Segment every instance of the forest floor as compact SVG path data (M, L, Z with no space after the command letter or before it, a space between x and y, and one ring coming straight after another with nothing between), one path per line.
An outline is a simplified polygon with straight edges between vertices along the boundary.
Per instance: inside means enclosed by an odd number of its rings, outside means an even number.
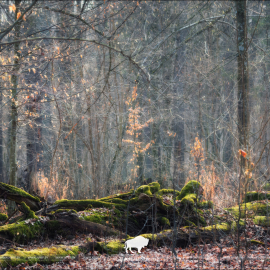
M135 193L118 194L97 200L59 200L50 208L45 208L45 216L37 217L33 211L22 201L19 209L21 213L12 224L3 225L0 237L1 242L0 249L0 261L5 269L98 269L114 270L121 269L247 269L270 269L270 227L268 210L270 197L270 192L250 192L246 198L251 201L236 207L226 209L215 207L209 201L199 202L194 191L195 181L191 181L179 192L180 200L172 200L171 190L159 189L159 184L155 182L139 187ZM125 254L124 249L124 239L134 240L130 236L126 237L125 228L128 233L134 236L138 235L146 237L149 241L147 245L139 255L136 248L132 253ZM177 209L179 226L174 232L175 219L170 218L177 212L173 209ZM130 207L128 223L125 209ZM29 199L28 203L35 206L34 202ZM155 191L154 196L150 191L150 187ZM10 186L2 184L7 190ZM197 183L198 193L201 186ZM96 249L92 254L87 251ZM24 198L31 198L27 193ZM21 216L24 221L17 221ZM155 227L156 234L151 234ZM26 231L34 230L32 234ZM7 268L10 264L15 266ZM14 190L18 193L23 191ZM173 245L177 246L174 250Z
M214 243L199 245L191 245L186 248L175 248L175 256L172 252L171 247L150 247L143 249L141 254L138 254L135 249L133 254L127 254L121 253L114 255L101 254L95 250L93 254L90 253L86 254L80 253L78 257L72 258L67 255L62 261L48 265L42 264L36 264L30 267L27 262L8 269L62 269L108 269L112 270L121 269L209 269L270 269L270 261L269 257L270 249L270 239L266 238L266 246L253 244L245 245L243 233L240 237L241 245L239 255L237 255L237 246L235 237L228 236L224 238L218 243ZM28 250L46 247L50 247L62 244L69 246L83 244L87 237L94 239L93 235L75 234L74 239L68 240L60 238L52 240L48 239L44 241L33 241L26 246L21 245L24 249ZM257 226L247 227L246 234L253 237L255 232L260 241L265 231L259 231ZM10 244L4 244L0 249L11 248ZM243 261L245 257L245 260L241 268L241 258Z

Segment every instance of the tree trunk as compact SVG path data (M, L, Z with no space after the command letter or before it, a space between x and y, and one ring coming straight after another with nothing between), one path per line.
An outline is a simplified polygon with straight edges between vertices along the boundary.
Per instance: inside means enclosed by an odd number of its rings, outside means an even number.
M188 32L185 30L179 32L177 36L175 42L177 47L182 46L178 50L177 48L176 54L173 73L175 84L174 95L175 93L175 101L172 101L172 104L174 104L176 117L173 121L173 130L176 135L174 141L174 159L177 164L175 165L176 171L174 176L178 181L179 186L182 187L185 185L185 170L184 172L186 142L185 141L185 122L184 118L185 106L183 99L184 95L185 82L184 84L184 71L185 65L182 64L185 63L185 51L186 47L185 44L181 45L184 41ZM184 1L183 3L178 4L184 7L181 8L184 8L186 4Z
M4 172L3 155L3 135L2 120L2 116L3 112L2 107L2 100L3 94L2 96L2 91L0 91L0 181L3 182L4 182Z
M11 125L10 140L9 173L9 183L12 185L17 186L17 161L16 156L17 150L16 152L17 136L17 95L18 81L19 77L18 74L19 70L20 54L19 50L20 48L20 44L15 42L14 47L14 68L11 77L12 90L11 111ZM20 35L20 29L21 23L15 24L14 31L15 39L19 39ZM8 212L9 216L14 210L15 206L14 202L8 201ZM15 5L16 9L15 14L15 20L17 20L17 15L19 11L19 8L21 0L15 0Z
M237 12L236 16L237 22L237 50L238 54L237 58L238 64L238 75L237 79L238 83L238 119L239 147L247 152L248 144L249 120L249 93L248 70L248 48L247 33L246 10L246 0L241 1L235 1L236 10ZM241 166L243 169L245 161L243 157L241 157Z
M160 162L160 136L159 131L160 133L159 126L159 121L157 124L155 121L152 125L152 131L151 140L155 141L152 147L152 151L153 167L153 172L152 174L154 178L154 181L156 181L162 184L161 182L160 165L161 165Z
M39 193L38 188L36 181L36 176L37 170L41 168L40 164L42 152L41 137L41 128L42 118L40 115L41 113L39 101L42 97L38 94L33 96L33 95L29 98L29 102L27 106L28 114L28 118L29 122L26 129L27 139L27 147L26 145L27 153L27 170L26 179L24 179L23 186L26 191L32 193L32 191Z

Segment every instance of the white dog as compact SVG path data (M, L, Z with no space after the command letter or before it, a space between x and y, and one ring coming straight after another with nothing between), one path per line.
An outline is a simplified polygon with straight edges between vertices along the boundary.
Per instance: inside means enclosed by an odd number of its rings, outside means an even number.
M127 254L128 252L128 248L132 254L131 248L136 248L138 249L138 253L141 253L141 249L148 245L149 241L149 239L147 239L141 236L137 236L139 237L135 237L134 239L128 240L125 242L125 249Z

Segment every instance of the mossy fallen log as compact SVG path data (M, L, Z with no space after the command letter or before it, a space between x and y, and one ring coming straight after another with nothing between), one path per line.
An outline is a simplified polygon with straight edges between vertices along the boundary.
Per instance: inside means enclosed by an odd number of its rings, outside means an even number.
M110 255L114 254L118 254L119 253L124 252L124 240L121 240L118 239L111 241L104 243L106 242L97 242L96 245L95 250L101 253L105 253Z
M26 262L30 265L34 265L35 263L44 264L49 264L63 260L67 255L74 257L81 251L80 247L76 246L66 247L68 246L56 246L56 247L36 249L28 251L21 248L14 248L10 249L4 254L0 256L0 266L2 270L7 267L14 266L13 267Z
M257 240L251 239L253 240L249 240L248 243L249 245L253 245L262 246L266 244L262 242Z
M34 211L31 210L30 207L28 207L25 203L24 201L23 203L22 201L21 206L19 210L24 213L24 219L28 219L33 218L37 219L38 217L35 215Z
M0 255L0 268L3 269L10 266L14 267L20 264L27 262L30 266L36 264L36 263L41 264L50 264L62 261L65 257L69 256L69 259L76 259L76 256L80 253L85 253L101 250L106 250L108 254L111 250L115 255L116 249L113 241L108 243L104 243L100 242L101 243L91 242L87 241L86 243L80 246L71 246L61 245L48 248L41 248L30 250L26 250L22 248L16 248L18 247L12 248L7 250L4 254Z
M246 216L247 217L253 218L255 216L265 216L270 213L270 204L266 201L252 201L252 202L240 204L240 217L243 218ZM235 217L238 217L239 215L239 207L238 205L236 206L225 209L232 213Z
M155 217L161 226L172 224L173 222L174 213L176 214L176 218L181 217L182 221L181 225L186 225L195 224L206 225L206 222L203 216L203 212L198 209L202 208L205 209L210 208L214 205L210 202L199 202L198 197L194 192L200 193L202 190L200 184L196 181L190 181L185 187L184 192L185 196L174 205L173 195L179 196L181 192L177 191L178 190L166 189L160 190L160 186L158 182L153 182L147 185L139 186L133 193L133 191L123 194L118 194L99 199L98 201L103 203L103 207L107 207L104 203L109 203L110 208L112 208L110 204L121 205L121 208L124 204L126 209L116 208L120 210L120 216L124 217L126 214L127 209L129 214L128 234L135 235L143 228L145 228L145 223L149 227L152 218L153 210L156 211ZM169 222L164 223L162 218L166 218ZM62 203L61 206L65 206ZM122 222L126 222L123 219Z
M89 200L70 200L62 199L64 200L59 200L54 203L55 206L56 204L59 208L72 209L73 209L77 211L82 211L89 208L98 208L103 207L108 208L110 209L115 208L123 210L126 209L126 204L112 203L104 201L88 199Z
M60 227L67 227L80 231L95 234L93 235L103 236L107 236L111 235L118 236L123 236L125 235L121 232L107 226L89 221L84 220L79 218L77 214L73 212L65 213L67 212L62 212L60 213L56 213L54 216Z
M28 220L22 221L11 224L0 226L0 243L4 243L5 239L10 240L16 243L21 243L25 244L34 239L40 238L43 235L44 231L44 225L38 220L34 219L30 219Z
M4 183L0 182L0 198L2 198L10 200L15 202L19 204L21 204L24 202L30 209L34 211L38 211L41 207L40 206L40 199L37 197L33 196L21 189Z
M255 216L253 220L254 222L254 224L266 227L270 226L270 217L268 216Z
M128 192L124 193L120 193L112 195L98 199L97 201L105 201L110 200L114 198L119 198L124 200L128 200L130 198L134 195L134 189L132 189Z
M53 236L57 234L66 235L79 231L77 232L91 233L95 235L102 236L120 236L124 237L124 234L117 230L104 225L81 219L78 216L72 209L71 211L67 212L58 212L53 215L49 215L51 220L47 217L38 217L16 222L16 223L0 226L0 244L6 240L10 240L16 243L21 243L25 244L34 239L44 237L48 235Z

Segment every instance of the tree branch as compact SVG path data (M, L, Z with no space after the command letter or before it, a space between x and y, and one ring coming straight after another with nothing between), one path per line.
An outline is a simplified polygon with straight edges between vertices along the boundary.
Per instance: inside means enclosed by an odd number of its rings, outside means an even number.
M3 33L0 38L0 42L9 32L11 32L14 27L23 20L24 15L30 10L31 10L34 5L38 2L38 0L34 0L34 1L21 15L14 23L13 25L12 25L8 28L2 32L0 33Z

